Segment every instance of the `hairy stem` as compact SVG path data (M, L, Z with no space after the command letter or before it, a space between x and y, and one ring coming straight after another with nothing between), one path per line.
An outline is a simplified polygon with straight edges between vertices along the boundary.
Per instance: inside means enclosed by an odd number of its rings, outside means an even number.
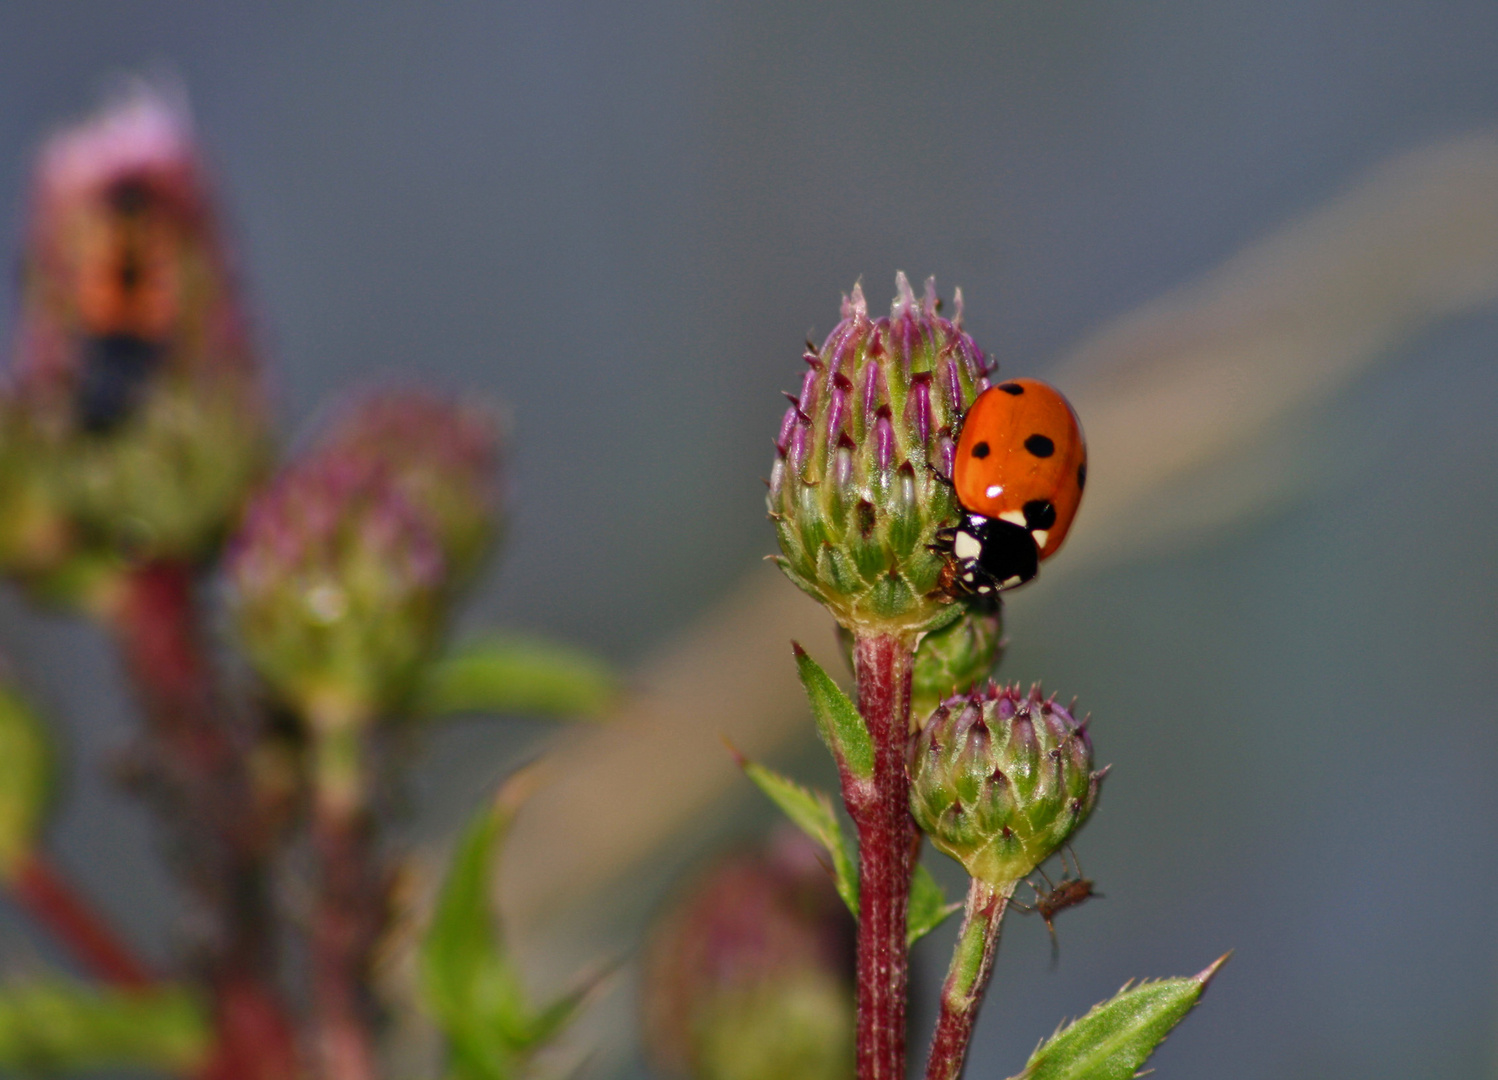
M257 807L247 770L248 747L223 714L196 602L194 571L184 563L152 563L130 570L110 617L126 666L144 709L146 722L140 762L143 786L153 796L172 834L174 862L198 901L208 929L201 944L203 973L214 997L218 1037L214 1057L204 1074L217 1080L282 1080L296 1072L292 1031L274 984L276 947L266 873L271 836L265 817Z
M8 884L17 903L67 949L78 963L98 979L121 988L137 989L147 987L153 980L148 968L116 935L112 929L77 892L73 886L41 852L32 852L21 861Z
M857 1075L860 1080L897 1080L905 1074L906 1008L908 970L907 911L917 832L910 815L906 755L908 741L913 641L900 635L857 636L853 653L859 708L876 748L872 794L855 796L849 788L844 797L858 832L860 857L860 906L857 969Z
M963 921L947 977L943 985L939 1014L933 1037L926 1074L927 1080L956 1080L961 1075L973 1027L990 977L999 939L1002 920L1016 883L998 889L974 878L970 884Z
M313 734L314 815L313 834L319 862L319 892L311 945L316 1043L321 1075L327 1080L372 1080L375 1075L374 1042L375 1010L367 989L371 953L383 920L384 893L374 861L364 742L369 717L336 706L311 717Z

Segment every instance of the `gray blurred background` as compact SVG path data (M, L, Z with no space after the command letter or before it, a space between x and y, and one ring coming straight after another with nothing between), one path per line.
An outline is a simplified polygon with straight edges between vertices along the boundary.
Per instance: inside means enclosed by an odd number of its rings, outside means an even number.
M90 110L113 75L162 70L184 83L219 182L289 438L298 436L350 384L385 375L502 397L514 414L514 535L467 621L533 627L636 667L698 632L773 547L759 484L804 338L831 329L840 293L861 276L876 308L890 299L895 269L964 288L968 330L1010 373L1086 377L1109 363L1106 328L1120 325L1328 203L1396 157L1498 125L1498 6L1487 0L992 2L977 4L5 4L0 15L0 239L14 253L29 155L53 126ZM1012 924L975 1045L973 1078L1013 1074L1038 1039L1133 976L1187 973L1238 950L1202 1006L1154 1059L1161 1077L1389 1078L1498 1076L1498 663L1498 364L1498 312L1485 279L1361 344L1332 380L1286 381L1282 403L1250 381L1241 437L1205 456L1190 488L1167 469L1073 535L1105 537L1013 598L1004 675L1080 695L1113 778L1078 851L1107 899L1063 916L1060 970L1035 919ZM9 593L0 602L0 645L63 720L80 761L56 838L60 857L157 956L169 948L176 909L142 814L98 778L130 727L107 648L87 629L28 611ZM464 724L438 738L421 769L413 837L439 837L547 727ZM660 836L634 891L605 890L613 911L585 947L627 951L664 882L723 837L752 835L771 815L746 795L727 791L712 825ZM627 1032L627 982L594 1073L644 1076ZM927 1022L951 930L921 948L920 1023ZM1168 409L1113 426L1165 447L1177 435ZM7 913L5 946L24 964L55 960ZM813 749L779 741L775 760L826 779ZM788 670L784 639L758 643ZM1226 508L1193 520L1206 491ZM13 331L13 303L0 310L0 341ZM1498 181L1467 196L1498 205ZM1265 313L1249 303L1225 333ZM1284 369L1316 371L1314 349ZM1427 197L1413 218L1453 204ZM1374 200L1368 221L1400 212Z

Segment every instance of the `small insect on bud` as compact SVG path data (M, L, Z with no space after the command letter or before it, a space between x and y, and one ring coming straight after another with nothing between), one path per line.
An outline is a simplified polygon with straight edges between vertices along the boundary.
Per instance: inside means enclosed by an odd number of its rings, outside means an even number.
M991 365L962 327L960 291L953 320L939 315L934 280L928 280L923 300L916 297L903 273L898 275L896 300L888 317L872 318L860 285L844 300L842 318L818 353L809 353L801 389L780 425L767 505L780 543L779 565L797 585L826 605L844 628L867 633L928 632L960 614L938 585L946 558L936 546L937 532L957 522L957 505L945 472L962 414L987 386Z
M961 862L972 876L998 888L1025 877L1069 839L1091 813L1105 770L1092 772L1092 748L1084 725L1076 723L1069 710L1041 697L1038 687L1026 696L1015 687L990 686L968 696L950 698L939 707L912 746L910 762L912 814L937 848Z

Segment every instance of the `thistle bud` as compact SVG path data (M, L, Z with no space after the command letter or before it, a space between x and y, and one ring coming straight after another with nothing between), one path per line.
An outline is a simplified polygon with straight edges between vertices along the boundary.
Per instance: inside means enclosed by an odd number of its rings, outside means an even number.
M927 280L924 299L918 300L901 272L890 316L872 319L860 285L843 302L842 318L819 352L809 348L804 358L809 367L778 432L767 504L782 549L777 561L794 583L826 605L844 628L867 633L905 633L931 630L958 616L961 608L936 591L944 557L932 549L937 530L956 521L957 507L949 484L956 427L968 407L987 384L990 367L981 350L961 328L961 293L956 294L954 319L939 316L934 279Z
M664 1075L703 1080L851 1080L853 1073L854 1004L851 922L819 860L819 850L801 834L786 832L765 852L753 852L727 858L708 871L660 920L647 949L642 989L646 1048Z
M267 459L268 426L253 359L185 109L152 90L139 89L94 118L49 140L36 169L24 262L20 330L11 394L64 484L46 488L52 516L69 521L92 543L148 558L190 558L202 553L234 516ZM26 487L6 477L0 495Z
M1042 696L1037 685L1027 696L1016 688L990 685L981 691L947 700L936 711L913 745L910 761L912 815L937 848L961 862L971 876L998 888L1024 877L1065 843L1092 811L1105 770L1092 772L1092 750L1085 726L1076 722L1069 710Z
M255 667L274 689L305 713L366 716L400 699L435 638L444 597L446 565L436 533L380 468L365 459L342 454L317 454L293 466L253 503L233 545L228 568L239 635Z
M499 458L499 424L491 409L472 405L459 405L416 390L392 390L366 397L336 425L327 442L331 450L378 462L388 470L390 482L427 519L442 547L450 573L464 578L476 568L501 527L501 499L495 479Z
M305 711L365 714L399 703L436 638L455 588L470 573L496 530L499 498L492 478L498 453L496 426L486 413L421 394L394 392L365 399L336 424L321 445L292 466L252 504L228 561L239 630L257 669L277 690Z

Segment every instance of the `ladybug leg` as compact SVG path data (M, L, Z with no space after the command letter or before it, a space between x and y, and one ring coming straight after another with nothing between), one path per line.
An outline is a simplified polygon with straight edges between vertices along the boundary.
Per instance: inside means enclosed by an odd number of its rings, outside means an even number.
M941 471L939 467L928 459L925 463L925 467L937 481L949 488L953 488L953 481L949 476Z

